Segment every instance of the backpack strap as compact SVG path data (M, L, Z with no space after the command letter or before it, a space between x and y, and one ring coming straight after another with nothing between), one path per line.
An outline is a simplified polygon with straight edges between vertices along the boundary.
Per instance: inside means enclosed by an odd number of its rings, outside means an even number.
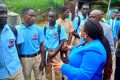
M14 27L16 26L10 26L10 28L16 38L15 41L15 45L18 53L19 59L21 56L20 57L21 49L22 44L17 44L17 38L18 32L16 28Z
M80 17L81 16L77 16L78 18L78 25L75 31L76 33L79 27L81 22Z
M78 16L78 26L80 26L81 20L80 21L80 16Z
M57 28L59 40L59 45L60 43L60 37L61 29L61 25L58 24L58 28Z
M16 46L17 44L17 37L18 33L16 28L14 27L10 27L10 28L12 31L16 39L15 42Z
M44 31L44 35L46 35L47 26L45 24Z

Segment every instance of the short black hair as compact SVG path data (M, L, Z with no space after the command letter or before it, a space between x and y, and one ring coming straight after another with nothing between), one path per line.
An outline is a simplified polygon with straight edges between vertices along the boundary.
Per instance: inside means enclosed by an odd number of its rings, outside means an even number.
M85 6L90 6L89 3L84 3L82 6L82 7Z
M6 8L8 7L4 4L0 4L0 8L8 9Z
M65 12L68 8L69 10L68 6L63 6L61 9L61 13Z
M120 14L120 11L116 11L116 14Z
M57 11L53 8L48 12L52 12L56 14L57 16Z
M114 11L112 12L117 14L117 11Z
M53 8L48 12L53 12L54 13L56 18L58 18L58 16L57 12L55 8Z
M89 19L85 24L84 28L85 26L85 32L88 32L88 36L95 40L98 39L100 40L106 51L106 63L105 64L103 78L104 80L109 78L109 75L113 74L112 73L111 69L112 71L112 57L110 45L108 41L104 35L103 29L101 25L100 26L99 22L95 21L96 20Z
M29 7L25 7L24 9L23 7L22 14L22 15L26 14L29 10L33 10L33 9Z

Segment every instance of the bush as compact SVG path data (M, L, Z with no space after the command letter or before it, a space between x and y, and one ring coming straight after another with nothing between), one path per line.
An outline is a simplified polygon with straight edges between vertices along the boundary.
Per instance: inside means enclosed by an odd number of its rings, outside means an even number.
M5 0L5 4L7 5L9 10L12 11L16 12L20 14L21 14L23 8L26 7L30 7L34 9L34 10L38 10L42 12L47 10L51 8L49 7L54 7L58 9L58 8L62 6L64 2L63 0Z

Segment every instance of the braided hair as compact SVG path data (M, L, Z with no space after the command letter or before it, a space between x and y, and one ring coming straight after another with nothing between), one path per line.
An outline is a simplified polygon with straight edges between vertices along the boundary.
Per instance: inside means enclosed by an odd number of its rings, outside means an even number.
M84 23L86 24L84 26L86 27L84 29L85 31L88 35L89 36L93 39L99 39L103 45L105 49L107 54L107 58L106 63L104 69L104 71L103 80L107 80L110 79L112 72L112 57L110 45L108 41L104 35L104 33L103 29L98 21L92 20L93 19L88 19L88 21ZM95 34L96 33L98 34Z

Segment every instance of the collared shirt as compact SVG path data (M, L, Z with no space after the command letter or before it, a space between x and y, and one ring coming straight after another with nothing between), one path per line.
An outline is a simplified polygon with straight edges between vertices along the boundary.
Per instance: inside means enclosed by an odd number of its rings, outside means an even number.
M114 51L114 43L113 39L112 30L110 26L106 23L100 22L100 23L102 27L104 32L104 36L106 37L110 44L111 50L113 53Z
M62 20L60 17L56 22L61 25L66 29L67 35L69 35L69 32L73 32L74 31L72 23L73 22L67 19L63 20Z
M114 19L114 20L111 19L106 22L111 26L113 35L114 42L116 39L118 34L119 26L120 24L118 20Z
M72 20L72 13L70 11L69 14L67 18L68 20Z
M116 40L118 36L118 32L120 25L120 21L116 20L114 23L113 30L113 36L114 40Z
M50 28L49 24L44 27L48 27L46 28L45 41L45 47L46 49L55 50L57 47L58 49L59 44L59 40L58 27L58 23L56 23L54 27ZM61 27L60 36L60 40L67 39L67 36L65 28L62 26Z
M8 25L5 25L2 32L1 31L0 37L1 35L0 42L0 79L5 78L7 78L11 75L13 75L20 69L21 65L18 55L15 44L15 40L16 40L15 36L11 30ZM20 30L17 28L18 33L17 38L17 44L19 44L23 42L24 40L21 34L20 35Z
M81 27L85 22L88 19L88 16L86 16L86 18L83 17L82 13L80 11L79 13L78 16L75 16L74 20L73 20L73 26L75 31L77 29L77 32L79 35ZM80 24L79 27L78 27L78 21L79 19L78 19L78 16L80 17ZM78 28L77 27L78 27Z
M40 44L44 41L44 37L43 30L42 28L36 25L34 25L34 24L29 27L25 27L25 25L21 24L20 25L20 29L22 33L24 39L24 43L22 44L22 48L21 49L22 53L20 54L23 54L28 55L33 54L39 51L40 49Z

